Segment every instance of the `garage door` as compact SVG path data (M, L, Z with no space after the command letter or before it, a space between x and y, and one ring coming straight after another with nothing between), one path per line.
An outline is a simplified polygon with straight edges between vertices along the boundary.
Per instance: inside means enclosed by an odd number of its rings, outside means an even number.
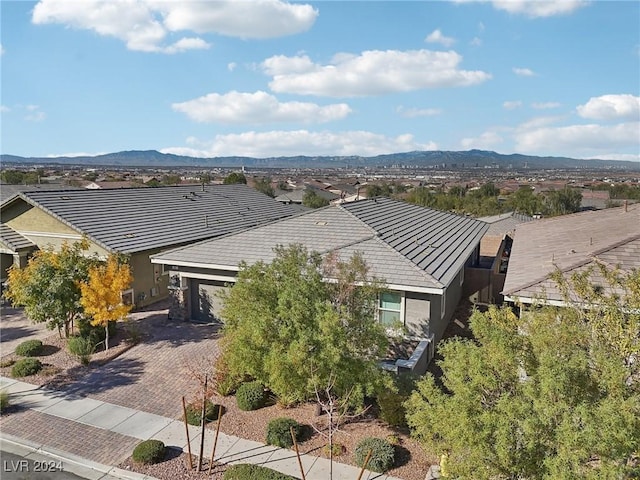
M208 322L220 321L220 313L222 306L222 302L217 293L226 289L224 283L220 282L196 279L190 281L189 289L191 293L191 319L200 322Z

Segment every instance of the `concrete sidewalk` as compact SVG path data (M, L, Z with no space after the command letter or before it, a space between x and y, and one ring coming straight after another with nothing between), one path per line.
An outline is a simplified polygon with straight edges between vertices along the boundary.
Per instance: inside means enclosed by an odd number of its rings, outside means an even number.
M108 403L90 398L66 394L62 391L53 391L5 377L0 377L0 388L9 392L12 404L91 427L142 440L155 439L163 441L166 446L187 450L187 440L184 423L181 421ZM300 471L295 453L291 450L283 449L220 433L217 441L215 461L222 464L249 463L263 465L286 474L300 478ZM325 480L329 478L330 464L329 459L303 454L301 457L307 480ZM361 472L359 468L333 461L333 479L338 480L355 480ZM189 434L192 454L198 454L201 428L189 426ZM207 428L205 433L204 454L205 458L209 458L213 444L214 432ZM362 480L378 479L383 480L401 480L390 476L366 471ZM46 445L46 438L41 441Z

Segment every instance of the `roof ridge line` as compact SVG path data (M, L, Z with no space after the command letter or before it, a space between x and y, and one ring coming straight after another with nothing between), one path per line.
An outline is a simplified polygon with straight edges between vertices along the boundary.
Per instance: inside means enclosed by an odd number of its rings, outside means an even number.
M620 240L611 245L607 246L586 254L586 258L575 262L561 268L554 262L553 265L556 269L563 273L570 271L585 265L594 261L598 261L602 263L607 263L600 260L597 256L608 251L626 244L635 240L640 239L640 234L636 234L621 240ZM527 283L527 284L509 289L509 291L504 291L504 293L508 295L516 291L519 291L533 286L550 278L554 271L552 271Z

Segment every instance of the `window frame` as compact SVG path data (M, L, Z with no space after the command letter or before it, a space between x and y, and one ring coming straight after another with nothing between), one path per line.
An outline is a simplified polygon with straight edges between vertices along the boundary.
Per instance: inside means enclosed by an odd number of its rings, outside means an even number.
M388 290L380 293L377 300L376 319L380 324L389 329L394 326L383 323L381 316L381 312L391 312L398 313L399 317L399 321L404 328L406 320L405 317L405 291ZM387 293L399 296L399 310L384 308L381 307L382 299L382 294Z

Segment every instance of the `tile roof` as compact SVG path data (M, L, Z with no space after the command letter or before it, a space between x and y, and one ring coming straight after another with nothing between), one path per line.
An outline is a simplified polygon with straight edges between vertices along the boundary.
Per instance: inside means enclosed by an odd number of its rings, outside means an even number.
M534 220L532 217L514 212L509 212L502 214L477 218L480 220L490 224L489 228L487 231L486 235L491 236L501 236L507 233L514 231L519 224Z
M173 246L223 235L293 215L297 211L245 185L192 185L168 187L88 190L22 192L19 196L25 201L40 208L109 250L128 254L153 249Z
M385 198L378 198L323 208L245 231L179 248L151 256L155 262L178 265L198 264L204 266L217 265L232 269L244 260L250 263L260 260L269 261L274 258L273 247L300 242L309 249L323 253L334 251L347 257L357 251L362 252L373 273L385 279L388 283L440 289L447 286L456 276L488 227L480 221Z
M342 204L341 207L374 229L382 240L442 284L448 285L461 268L463 263L477 246L487 228L486 224L470 217L466 217L382 197L373 199Z
M505 295L531 298L546 288L549 298L557 293L548 278L557 268L565 272L571 272L595 261L603 262L612 266L619 266L623 269L640 268L640 203L623 207L577 213L522 224L517 227L504 286L503 291Z
M0 227L0 243L5 246L11 251L16 252L22 249L29 249L37 247L32 242L8 226L1 222Z
M53 183L44 183L42 184L23 185L9 184L0 184L0 203L3 203L22 192L31 191L40 191L79 190L79 187L65 185Z

